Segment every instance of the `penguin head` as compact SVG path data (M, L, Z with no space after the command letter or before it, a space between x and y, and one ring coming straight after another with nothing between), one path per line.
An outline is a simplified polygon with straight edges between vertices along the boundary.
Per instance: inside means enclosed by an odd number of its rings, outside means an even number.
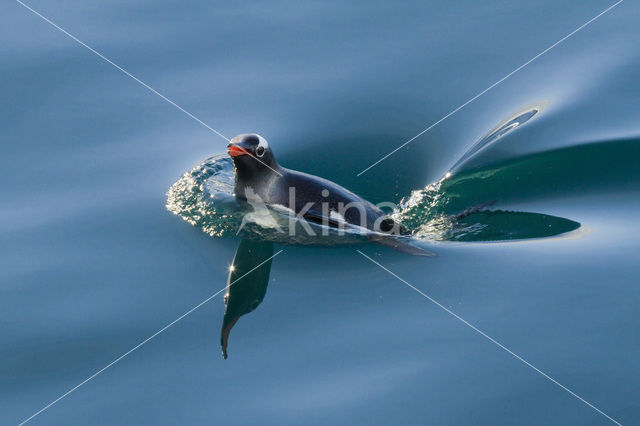
M236 169L243 174L255 174L263 172L271 172L279 168L267 141L261 136L257 134L249 133L235 136L228 145L228 153L232 158Z

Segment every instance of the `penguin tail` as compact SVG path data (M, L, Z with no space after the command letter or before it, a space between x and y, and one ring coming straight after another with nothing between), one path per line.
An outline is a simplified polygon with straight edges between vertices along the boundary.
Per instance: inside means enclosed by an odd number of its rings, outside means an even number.
M409 254L416 256L431 257L436 257L437 254L429 251L393 236L389 236L383 235L376 234L368 236L370 240L385 246L390 247L401 252Z

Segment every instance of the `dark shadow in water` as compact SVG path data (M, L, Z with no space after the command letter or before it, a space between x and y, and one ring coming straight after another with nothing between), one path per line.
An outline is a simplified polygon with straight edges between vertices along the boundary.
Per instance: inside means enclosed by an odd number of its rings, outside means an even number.
M589 143L522 156L474 168L457 171L442 183L440 190L452 201L452 207L484 199L515 200L547 199L588 193L619 192L636 189L640 179L640 168L637 163L640 156L640 139L629 139L594 143Z
M580 227L579 223L565 218L538 213L498 210L481 210L460 218L456 218L447 224L441 235L443 240L476 242L503 241L550 237L576 230Z
M581 196L590 193L618 192L636 189L640 183L640 169L637 162L640 157L640 139L631 139L580 145L532 154L471 169L461 169L402 200L397 218L417 236L438 240L469 241L490 241L548 237L571 231L580 227L579 223L565 218L535 213L504 211L475 211L471 214L458 215L470 206L479 205L494 200L503 205L525 201Z
M241 316L255 310L264 299L267 290L272 260L268 259L273 255L273 243L243 239L237 248L229 274L224 302L226 306L221 329L221 343L222 353L225 359L227 358L227 348L230 331Z

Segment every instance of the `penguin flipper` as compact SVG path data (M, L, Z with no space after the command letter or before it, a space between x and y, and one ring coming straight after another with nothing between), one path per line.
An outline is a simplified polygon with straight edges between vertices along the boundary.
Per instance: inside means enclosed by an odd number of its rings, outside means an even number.
M313 223L332 227L337 228L341 227L341 222L323 215L314 211L310 210L303 214L303 218L309 222Z
M392 248L399 251L416 256L431 257L436 257L437 254L429 251L405 241L396 236L377 233L372 233L368 235L369 240ZM338 221L334 219L322 215L314 211L310 210L303 215L306 221L336 228L354 226L347 223Z

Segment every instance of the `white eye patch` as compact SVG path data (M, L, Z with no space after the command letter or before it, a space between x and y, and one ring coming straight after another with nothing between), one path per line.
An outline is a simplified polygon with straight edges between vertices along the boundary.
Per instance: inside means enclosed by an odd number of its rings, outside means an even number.
M268 148L268 144L266 140L263 137L259 136L259 140L258 147L262 147L262 148L266 149Z

